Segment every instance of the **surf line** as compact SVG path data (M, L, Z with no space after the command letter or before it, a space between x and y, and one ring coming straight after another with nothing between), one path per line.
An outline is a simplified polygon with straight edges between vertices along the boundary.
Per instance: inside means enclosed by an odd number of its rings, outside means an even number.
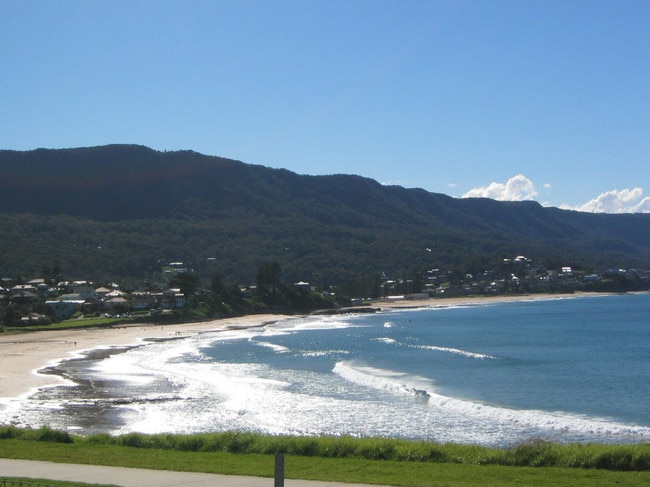
M497 360L498 358L492 355L466 351L461 349L431 345L418 345L403 343L390 338L379 338L376 340L386 343L410 348L451 353L471 358L482 360L488 359L493 360Z

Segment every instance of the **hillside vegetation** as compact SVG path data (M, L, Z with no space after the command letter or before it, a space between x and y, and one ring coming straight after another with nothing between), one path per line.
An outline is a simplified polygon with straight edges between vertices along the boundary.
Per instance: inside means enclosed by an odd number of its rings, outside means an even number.
M457 199L416 189L380 185L374 180L352 175L307 176L188 151L159 152L141 146L115 145L62 150L0 151L0 276L39 275L56 268L72 279L155 279L165 261L184 261L201 277L207 278L217 272L229 282L253 283L259 267L263 262L279 262L287 282L305 280L323 286L376 278L383 273L405 278L429 268L444 267L462 273L478 273L507 257L523 255L552 264L588 270L611 267L646 267L650 259L650 214L611 215L582 213L543 207L536 202L501 202L485 199Z

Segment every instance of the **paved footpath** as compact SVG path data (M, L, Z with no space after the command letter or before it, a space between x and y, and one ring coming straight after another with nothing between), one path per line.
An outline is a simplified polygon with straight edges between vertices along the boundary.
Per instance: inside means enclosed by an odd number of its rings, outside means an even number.
M104 484L125 487L274 487L274 478L268 478L186 472L178 472L130 468L102 466L56 463L39 461L19 460L0 458L0 480L5 477L16 477L46 479L54 481L73 481L91 484ZM297 480L286 479L284 483L285 487L363 487L362 484L353 484L333 482Z

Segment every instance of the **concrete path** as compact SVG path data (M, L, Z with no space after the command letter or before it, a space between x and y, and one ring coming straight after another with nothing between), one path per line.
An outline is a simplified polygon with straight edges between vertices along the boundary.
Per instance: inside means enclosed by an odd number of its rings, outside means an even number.
M70 464L0 458L0 480L6 477L17 477L46 479L54 481L73 481L91 484L105 484L123 487L274 487L274 479L270 478L224 475L201 473L165 471L131 468ZM352 484L332 482L293 480L286 479L284 483L285 487L364 487L360 484Z

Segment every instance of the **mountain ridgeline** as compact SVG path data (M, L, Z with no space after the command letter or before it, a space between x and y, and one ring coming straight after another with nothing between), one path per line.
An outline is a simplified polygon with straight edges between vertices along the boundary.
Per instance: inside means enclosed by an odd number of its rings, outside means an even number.
M480 272L505 258L522 254L550 265L569 265L587 270L610 267L647 267L650 260L650 214L592 214L543 207L535 202L499 202L487 199L458 199L421 190L382 185L371 179L348 175L308 176L189 151L159 152L142 146L113 145L98 147L56 150L0 151L0 276L37 276L55 268L70 278L99 279L156 279L165 261L183 261L205 278L216 272L231 282L253 283L260 263L278 261L288 281L304 280L324 285L375 278L383 273L401 279L433 267L472 273Z

